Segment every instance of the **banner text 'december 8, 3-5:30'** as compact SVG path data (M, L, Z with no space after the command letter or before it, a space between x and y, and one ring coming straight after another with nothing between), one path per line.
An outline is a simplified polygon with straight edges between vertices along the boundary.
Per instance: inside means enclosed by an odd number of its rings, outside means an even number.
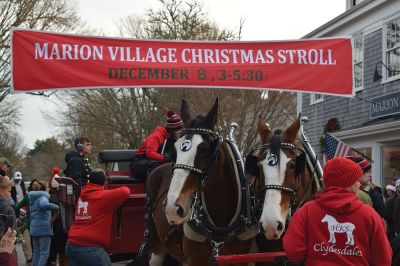
M141 86L146 87L200 87L215 88L272 89L324 93L340 95L352 95L352 51L350 38L284 41L258 42L217 42L138 40L115 38L93 37L25 30L13 28L12 33L12 90L16 92L39 91L50 89L129 87Z

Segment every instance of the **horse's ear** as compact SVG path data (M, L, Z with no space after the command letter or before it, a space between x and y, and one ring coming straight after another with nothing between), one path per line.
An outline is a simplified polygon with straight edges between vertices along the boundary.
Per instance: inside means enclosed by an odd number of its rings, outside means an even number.
M268 143L267 142L270 137L272 133L266 122L266 120L260 115L259 117L257 129L259 134L261 138L262 144Z
M300 128L301 123L300 121L300 117L299 117L284 131L282 140L289 143L293 143L296 139Z
M218 98L216 98L215 102L212 108L205 117L206 125L206 127L210 129L214 129L215 124L216 125L218 117Z
M188 121L192 120L190 107L189 107L188 103L184 100L182 100L181 109L180 108L180 113L182 120L185 125L189 122Z

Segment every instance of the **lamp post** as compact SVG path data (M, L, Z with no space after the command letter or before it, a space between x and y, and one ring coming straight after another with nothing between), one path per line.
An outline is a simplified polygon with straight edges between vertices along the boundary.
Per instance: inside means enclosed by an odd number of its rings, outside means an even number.
M388 71L398 73L396 74L400 73L400 71L396 70L393 70L387 67L383 62L380 61L376 63L374 75L373 80L375 82L382 79L382 75L380 73L379 75L378 68L378 64L380 64L385 67Z

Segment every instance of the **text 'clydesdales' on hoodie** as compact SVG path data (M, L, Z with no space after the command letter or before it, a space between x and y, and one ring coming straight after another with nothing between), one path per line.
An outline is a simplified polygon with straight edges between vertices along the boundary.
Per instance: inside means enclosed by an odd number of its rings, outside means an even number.
M75 220L69 231L68 237L68 241L74 244L85 246L101 246L105 248L108 247L111 241L111 234L113 213L129 196L130 192L129 188L125 186L110 190L105 190L102 186L95 184L89 182L82 190L75 211Z
M387 239L382 219L375 211L372 207L359 201L356 195L351 191L345 188L337 187L330 187L324 192L317 194L316 199L307 203L294 214L283 240L284 249L289 259L294 262L304 262L308 266L325 265L323 266L343 265L375 265L390 266L392 253L391 248Z

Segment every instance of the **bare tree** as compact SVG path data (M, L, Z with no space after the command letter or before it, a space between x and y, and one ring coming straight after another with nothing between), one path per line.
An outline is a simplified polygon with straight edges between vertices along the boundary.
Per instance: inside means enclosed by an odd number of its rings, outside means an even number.
M144 136L158 123L162 123L162 114L165 110L161 110L153 103L152 99L155 98L156 90L152 89L147 89L133 88L131 89L111 89L87 90L77 91L59 96L60 101L63 101L69 107L65 109L60 109L56 119L51 116L47 116L48 120L52 120L59 126L63 127L66 132L71 136L83 135L92 136L92 142L94 147L110 148L122 148L137 147L141 142Z
M130 147L137 148L143 139L157 124L164 123L165 113L167 109L179 110L182 98L191 103L193 113L205 114L218 96L220 100L219 111L219 123L222 135L226 136L231 122L236 121L240 126L238 141L241 151L245 153L258 142L255 126L259 115L266 117L272 127L278 126L294 116L295 110L294 95L289 93L269 92L262 90L189 89L185 88L132 88L130 89L106 89L74 92L60 99L68 106L67 110L60 112L59 119L53 119L70 134L83 134L91 136L95 147L113 148ZM200 40L239 40L244 20L240 20L240 24L238 34L231 30L221 29L209 19L205 10L196 0L181 1L175 0L160 0L161 8L148 10L146 17L142 18L133 15L122 19L120 25L120 34L125 37L160 39Z
M26 149L23 145L23 139L22 137L17 131L9 129L10 130L0 130L0 156L4 156L8 158L14 165L14 170L17 169L21 169L19 168L23 166L23 154L27 151L24 149Z
M15 100L11 100L7 99L7 100L0 102L0 132L1 132L12 129L12 128L17 126L19 125L18 121L20 117L19 106L17 101Z
M66 165L64 160L64 156L66 152L66 145L59 142L56 138L52 137L44 140L37 140L33 148L27 152L27 155L24 159L24 163L23 167L19 168L24 175L26 180L30 180L34 178L41 179L46 179L50 176L52 168L57 165L60 169L64 169Z
M0 101L1 103L10 91L10 59L11 55L10 50L10 29L13 27L18 27L30 29L45 30L55 30L60 31L73 30L78 20L74 7L72 2L67 0L4 0L0 2L0 45Z

